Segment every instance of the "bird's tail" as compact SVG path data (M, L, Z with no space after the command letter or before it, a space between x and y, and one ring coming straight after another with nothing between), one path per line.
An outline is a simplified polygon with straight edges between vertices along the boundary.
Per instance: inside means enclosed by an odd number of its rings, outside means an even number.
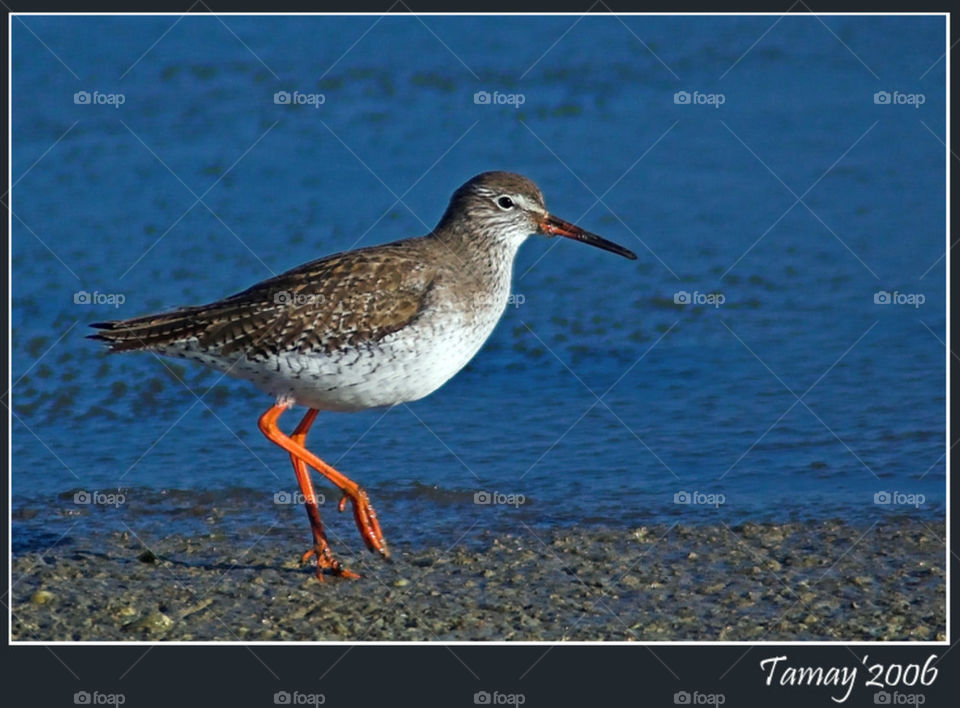
M87 336L88 338L108 343L110 352L134 351L138 350L153 351L162 350L166 345L191 337L197 326L195 316L197 308L184 308L167 313L148 315L129 319L92 323L90 327L103 330Z

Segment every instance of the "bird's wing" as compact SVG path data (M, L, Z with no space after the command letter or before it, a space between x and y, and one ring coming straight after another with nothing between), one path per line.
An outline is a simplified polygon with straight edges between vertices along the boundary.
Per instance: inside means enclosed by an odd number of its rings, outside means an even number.
M91 337L109 342L113 351L144 349L161 350L182 341L195 340L200 349L227 355L244 350L252 355L274 353L280 350L321 351L328 353L347 346L353 347L372 344L412 323L424 309L435 282L414 254L390 244L333 255L298 267L217 302L161 314L92 325L104 330Z

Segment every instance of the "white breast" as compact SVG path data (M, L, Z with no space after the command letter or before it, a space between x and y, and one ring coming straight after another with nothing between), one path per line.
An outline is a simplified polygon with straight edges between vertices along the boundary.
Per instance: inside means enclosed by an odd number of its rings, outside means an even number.
M433 313L423 317L410 326L385 337L376 344L330 354L284 353L264 360L251 361L244 358L227 365L198 354L187 355L239 378L247 379L272 396L293 398L297 404L322 410L352 411L418 400L436 390L464 367L480 349L495 327L505 307L493 306L470 320L455 312Z

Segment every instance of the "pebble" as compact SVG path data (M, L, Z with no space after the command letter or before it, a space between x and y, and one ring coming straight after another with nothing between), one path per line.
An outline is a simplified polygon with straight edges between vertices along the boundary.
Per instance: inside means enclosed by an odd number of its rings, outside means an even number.
M158 611L149 614L143 618L133 623L131 629L138 632L143 632L153 634L165 633L174 624L173 619Z
M34 592L29 601L35 605L43 605L52 602L56 597L53 593L45 590L39 590Z

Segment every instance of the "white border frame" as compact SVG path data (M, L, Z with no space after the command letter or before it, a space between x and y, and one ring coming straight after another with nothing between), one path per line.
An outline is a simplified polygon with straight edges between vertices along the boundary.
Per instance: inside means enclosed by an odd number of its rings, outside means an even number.
M946 169L945 202L946 347L944 352L946 371L946 472L945 573L946 639L942 641L694 641L508 641L504 640L476 641L459 640L451 641L378 641L374 640L332 641L305 640L267 641L205 640L201 641L163 640L44 641L12 639L12 597L9 603L7 646L286 646L424 646L431 647L454 646L651 646L865 646L948 647L950 643L950 459L950 250L951 122L950 83L951 75L950 12L816 12L806 13L762 12L625 12L612 14L573 12L417 12L415 16L502 16L507 18L537 16L599 17L603 18L637 16L663 17L706 16L726 17L757 16L790 17L851 16L942 17L945 21L945 69L946 120L944 157ZM241 12L144 12L11 12L8 16L8 184L13 185L12 161L13 87L13 24L16 17L44 16L65 17L110 16L153 17L159 16L194 17L225 16L262 17L285 16L305 16L410 18L407 13L359 12L281 12L263 13ZM12 483L13 471L12 444L13 368L12 295L13 188L10 188L8 214L8 359L10 363L7 382L10 395L8 406L8 467L10 474L8 485L8 589L12 587Z

